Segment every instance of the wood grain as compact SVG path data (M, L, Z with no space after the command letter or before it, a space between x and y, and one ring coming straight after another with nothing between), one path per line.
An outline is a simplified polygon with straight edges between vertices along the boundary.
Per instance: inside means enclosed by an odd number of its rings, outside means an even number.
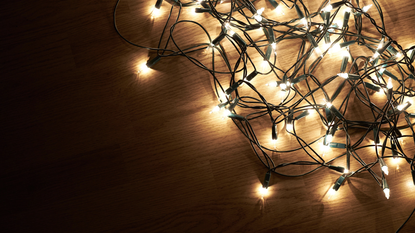
M115 33L112 23L112 16L115 0L30 2L18 0L2 3L0 44L2 73L0 81L1 105L0 122L2 135L0 181L2 185L0 226L3 232L394 232L408 216L415 206L414 187L407 163L394 164L387 179L391 190L391 200L386 200L382 191L367 173L349 179L334 198L327 199L326 192L339 175L324 168L309 176L294 178L272 176L269 196L261 199L258 189L266 171L254 155L247 141L232 122L209 116L209 110L217 102L212 90L209 73L201 71L184 57L162 59L150 73L137 76L137 65L156 54L129 45ZM156 47L160 30L166 17L152 21L149 16L151 7L155 1L122 0L117 13L120 31L135 43ZM414 45L415 23L415 2L399 0L395 1L378 0L384 10L387 32L405 47ZM175 32L175 39L184 45L203 42L207 37L183 33ZM197 15L211 34L216 36L218 28L208 21L206 15ZM414 216L401 232L415 232ZM321 2L305 1L314 12ZM196 58L208 63L208 59L201 52ZM162 10L166 14L170 5L165 0ZM287 159L282 155L272 154L274 158ZM188 12L183 12L183 18L191 17ZM408 144L410 156L415 150ZM188 40L193 35L195 42Z

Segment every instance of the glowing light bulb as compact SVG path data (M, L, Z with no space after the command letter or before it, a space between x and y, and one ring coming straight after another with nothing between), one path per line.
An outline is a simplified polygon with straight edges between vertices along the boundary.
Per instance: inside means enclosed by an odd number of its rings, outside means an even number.
M210 114L216 112L217 112L221 109L220 108L219 106L215 106L210 113Z
M346 7L344 11L350 13L351 12L351 8L347 7Z
M293 126L292 122L288 122L287 124L286 122L286 129L288 132L292 132L293 130Z
M276 49L277 45L274 41L272 44L271 42L272 51L273 49L275 56L277 53Z
M281 83L280 86L282 90L286 90L287 86L285 83Z
M330 189L328 193L328 199L329 199L336 194L337 190L333 189L335 188L330 188Z
M223 115L224 118L229 116L230 114L231 116L231 111L230 111L227 109L225 109Z
M301 21L301 23L306 27L304 28L308 28L308 22L306 18L302 18Z
M392 89L393 87L392 79L390 77L388 80L387 87L388 89Z
M349 171L350 170L346 169L344 171L345 174L349 173Z
M341 77L345 79L349 78L348 77L348 73L339 73L337 74L340 78Z
M328 12L330 12L333 8L331 4L327 5L324 9L323 7L323 11Z
M150 69L147 65L146 61L145 63L141 64L139 67L138 73L145 73L149 71Z
M349 57L350 55L348 51L347 50L343 50L342 55L344 57Z
M388 175L389 171L388 172L388 168L385 164L385 166L381 166L383 167L381 168L383 172L387 175Z
M383 191L385 195L385 196L388 200L390 197L390 189L389 188L385 188L384 190L383 188Z
M369 4L371 5L364 6L362 9L363 12L367 12L372 6L372 4Z
M261 9L257 10L257 13L252 17L259 22L263 21L262 20L262 18L261 14L263 13L264 9L265 8L259 8Z
M285 15L285 13L284 13L282 8L281 5L279 5L274 9L276 13L282 14Z
M317 56L322 57L323 57L322 51L321 51L319 47L315 47L314 50Z
M263 197L268 194L268 189L264 187L261 187L259 191L262 197Z
M263 60L261 64L262 71L265 71L268 66L268 64L269 64L267 60Z
M330 102L329 102L325 103L325 104L327 108L331 108L332 107L332 103Z
M279 84L275 81L267 84L265 85L272 87L277 87L278 85Z
M152 18L157 18L160 14L160 9L156 8L154 8L152 12Z

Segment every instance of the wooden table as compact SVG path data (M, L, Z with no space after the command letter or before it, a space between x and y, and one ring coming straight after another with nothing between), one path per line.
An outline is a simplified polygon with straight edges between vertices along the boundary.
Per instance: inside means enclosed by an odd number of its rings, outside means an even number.
M218 101L212 90L209 73L200 70L183 57L162 59L149 73L137 75L137 66L155 54L127 44L115 32L111 21L115 0L95 1L54 1L30 2L17 0L2 3L1 24L2 77L0 85L1 91L1 181L2 187L0 228L2 232L283 232L394 232L408 216L415 206L414 187L408 164L404 162L391 166L388 180L392 197L387 201L381 189L366 172L349 179L334 198L328 199L325 194L340 174L324 168L311 175L299 178L289 178L272 175L269 195L262 199L258 191L266 171L254 155L247 141L231 121L213 117L208 113ZM160 30L164 23L162 17L152 22L148 13L156 1L140 1L122 0L117 13L120 31L133 42L156 48ZM387 32L406 48L414 44L415 26L415 1L396 1L378 0L384 11ZM415 220L413 216L401 232L415 232ZM202 42L188 40L193 36L185 31L175 38L191 43ZM304 1L311 10L316 10L320 2ZM166 13L171 5L164 1L161 13ZM209 24L207 15L196 16ZM218 28L210 28L213 35ZM201 53L197 58L203 60Z

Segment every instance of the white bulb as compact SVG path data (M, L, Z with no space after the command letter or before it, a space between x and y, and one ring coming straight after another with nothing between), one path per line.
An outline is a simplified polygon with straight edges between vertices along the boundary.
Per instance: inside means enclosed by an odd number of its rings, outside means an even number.
M152 17L155 18L159 16L160 14L160 9L156 8L154 8L152 12Z
M317 56L323 57L322 51L321 51L319 47L315 47L314 49L316 53Z
M271 46L274 51L276 50L276 43L274 42L270 44L272 45Z
M262 16L260 15L254 15L254 19L258 21L259 22L263 21L262 20Z
M329 135L326 135L326 141L325 139L326 145L329 145L332 140L332 136L333 137L331 134L327 134Z
M233 30L229 30L228 34L232 37L235 33Z
M286 125L286 129L288 132L292 132L293 130L293 124L291 123L287 123Z
M267 85L267 86L276 87L278 86L278 83L274 81L275 82L272 82L268 84Z
M141 64L139 68L138 73L144 73L148 71L150 69L147 65L147 63L142 63L144 64Z
M330 189L328 193L328 199L329 199L334 195L335 195L337 191L335 189L331 188Z
M388 188L387 188L383 189L383 190L385 194L385 196L388 200L390 196L390 189Z
M219 106L215 106L210 113L210 114L214 112L218 112L220 109L220 107Z
M345 174L349 173L349 171L350 170L346 169L344 171Z
M401 110L403 109L409 104L407 103L403 103L405 104L398 105L397 108L399 111L403 111Z
M301 21L302 25L303 23L305 27L308 28L308 22L306 18L302 18Z
M224 115L223 113L224 117L228 117L231 113L227 108L225 111L224 109Z
M281 83L280 86L282 90L285 90L287 87L288 86L284 83Z
M347 7L346 6L345 12L349 12L350 13L351 12L351 8Z
M386 166L382 166L382 168L381 168L383 172L387 175L388 175L389 171L388 172L388 167Z
M266 9L262 8L259 8L261 9L257 10L257 15L261 15L264 11Z
M365 6L361 9L363 10L361 11L366 12L371 8L372 4L369 5Z
M390 89L394 88L393 87L392 79L390 77L387 84L387 88Z
M326 6L323 10L326 12L330 12L333 8L331 4L330 4Z
M325 104L327 108L331 108L332 104L331 102L328 102Z
M285 15L282 9L281 5L279 5L275 8L275 12L278 13Z
M350 56L348 51L346 50L345 49L342 53L342 56L345 57L349 57Z
M268 192L268 189L263 187L262 188L261 186L260 191L261 196L265 196Z
M341 77L345 79L347 79L349 75L347 74L349 73L340 73L336 74L340 77Z

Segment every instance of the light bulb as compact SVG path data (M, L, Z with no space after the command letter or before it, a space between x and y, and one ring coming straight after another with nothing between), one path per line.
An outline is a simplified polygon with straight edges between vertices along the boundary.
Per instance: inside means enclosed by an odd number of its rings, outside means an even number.
M314 50L317 56L322 57L323 57L322 51L321 51L319 47L315 47Z
M390 189L389 188L385 188L384 190L383 188L383 191L385 195L385 196L388 200L390 196Z
M331 134L327 134L326 136L325 134L324 142L323 142L325 146L328 146L332 140L332 136L333 137Z
M273 49L275 56L277 53L276 48L277 44L274 42L272 44L271 42L272 51Z
M371 63L373 61L380 56L379 52L376 51L372 58L370 59Z
M264 9L265 8L259 8L261 9L257 10L257 13L252 17L259 22L263 21L262 20L262 18L261 14L263 13Z
M381 168L383 172L387 175L388 175L389 171L388 172L388 168L385 164L385 166L381 166L383 167Z
M160 14L160 9L156 8L154 8L152 12L152 18L157 18Z
M227 116L231 115L231 111L230 111L227 109L225 109L223 115L223 117L229 117Z
M292 132L293 130L293 126L292 122L287 122L286 125L286 129L288 132Z
M146 62L142 64L139 66L138 74L139 73L145 73L151 69L148 67Z
M336 194L337 190L333 189L335 188L330 188L330 189L328 193L328 199L329 199Z
M372 6L372 4L369 4L371 5L364 6L362 9L363 12L367 12Z
M343 57L347 57L347 59L350 55L348 51L347 50L343 50L342 55Z
M282 14L285 15L285 13L284 13L282 8L281 5L279 5L274 9L276 13Z
M349 171L350 170L346 169L344 171L345 174L349 173Z
M308 22L306 18L302 18L301 21L301 23L306 27L304 28L308 28Z
M279 84L275 81L273 82L271 82L265 85L272 87L277 87L278 85Z
M287 86L285 83L281 83L280 86L282 90L286 90Z
M267 195L268 191L268 189L264 187L261 187L260 189L260 193L262 197L266 195Z
M333 8L331 4L328 4L323 10L323 11L328 12L330 12Z
M340 78L341 77L345 79L349 78L348 77L348 73L339 73L337 74Z
M393 87L392 79L390 77L388 80L387 87L388 89L392 89Z
M221 109L220 108L219 106L215 106L210 113L210 114L216 112L217 112Z
M327 108L331 108L332 104L331 102L329 102L325 103L325 104Z

